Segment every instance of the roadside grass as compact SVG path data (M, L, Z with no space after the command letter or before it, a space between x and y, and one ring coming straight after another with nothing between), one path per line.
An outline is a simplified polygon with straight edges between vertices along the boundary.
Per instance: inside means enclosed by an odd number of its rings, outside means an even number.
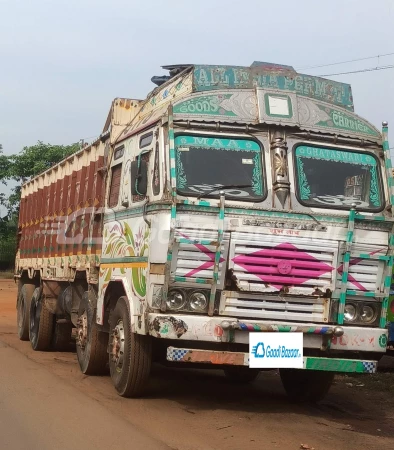
M13 279L14 275L14 272L12 271L0 271L0 279Z

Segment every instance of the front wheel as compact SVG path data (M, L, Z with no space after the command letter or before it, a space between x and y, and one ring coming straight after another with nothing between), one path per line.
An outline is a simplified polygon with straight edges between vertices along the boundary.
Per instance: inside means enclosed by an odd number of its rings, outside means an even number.
M297 402L309 402L316 403L323 399L328 392L333 382L335 374L334 372L294 369L280 369L280 375L283 386L290 399Z
M150 336L140 335L136 334L131 331L131 321L127 297L122 296L118 301L110 316L110 326L111 332L109 350L109 358L110 374L115 388L119 395L123 397L137 397L142 395L146 387L150 372L152 357L152 344Z

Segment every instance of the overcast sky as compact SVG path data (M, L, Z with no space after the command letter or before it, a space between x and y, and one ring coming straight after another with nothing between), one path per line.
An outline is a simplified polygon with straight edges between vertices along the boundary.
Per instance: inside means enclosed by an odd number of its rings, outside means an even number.
M248 0L240 1L224 0L50 0L0 0L0 142L5 153L15 153L39 140L55 144L67 144L100 135L112 100L117 96L143 99L154 86L149 79L154 75L162 74L161 65L179 63L249 65L255 60L293 65L301 73L320 75L394 64L394 55L348 64L311 69L306 67L394 52L394 0L333 0L325 2L314 0L284 0L280 1ZM392 146L394 146L394 69L337 76L331 79L352 84L356 112L380 128L382 120L388 120L392 126Z

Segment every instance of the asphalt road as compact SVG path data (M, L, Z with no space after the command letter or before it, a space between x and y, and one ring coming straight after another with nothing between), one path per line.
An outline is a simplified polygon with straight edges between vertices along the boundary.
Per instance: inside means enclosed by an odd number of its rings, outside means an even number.
M97 402L45 370L44 366L40 365L19 353L0 341L0 448L6 450L60 450L77 449L92 450L129 449L162 450L170 448L148 436L122 418L121 415L115 416Z

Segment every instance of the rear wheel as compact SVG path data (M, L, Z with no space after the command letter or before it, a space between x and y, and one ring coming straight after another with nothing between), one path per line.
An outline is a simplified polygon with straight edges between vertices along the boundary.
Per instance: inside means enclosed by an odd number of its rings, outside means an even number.
M120 396L127 397L137 397L142 395L145 390L150 373L152 357L152 344L150 336L140 335L131 332L131 323L128 302L126 297L120 297L115 307L110 316L110 329L111 329L109 362L111 378L115 388Z
M48 309L42 296L42 289L38 286L34 291L31 301L30 310L30 321L29 336L32 347L35 351L44 351L49 349L51 345L52 336L54 320L53 314Z
M309 402L316 403L323 399L328 392L333 382L335 374L334 372L319 371L295 369L280 369L280 376L285 390L290 399L297 402Z
M237 366L232 367L225 368L224 373L227 379L228 379L232 382L242 384L246 384L255 381L258 376L260 372L258 369L250 369L249 367Z
M25 341L29 340L29 326L30 308L32 296L36 286L30 283L24 283L20 282L17 301L17 326L18 336L20 340Z
M77 351L77 356L81 371L85 374L90 375L101 375L107 373L108 356L107 352L108 338L108 334L103 332L98 329L95 318L95 308L93 308L88 299L88 292L84 292L79 307L77 325L76 347Z

